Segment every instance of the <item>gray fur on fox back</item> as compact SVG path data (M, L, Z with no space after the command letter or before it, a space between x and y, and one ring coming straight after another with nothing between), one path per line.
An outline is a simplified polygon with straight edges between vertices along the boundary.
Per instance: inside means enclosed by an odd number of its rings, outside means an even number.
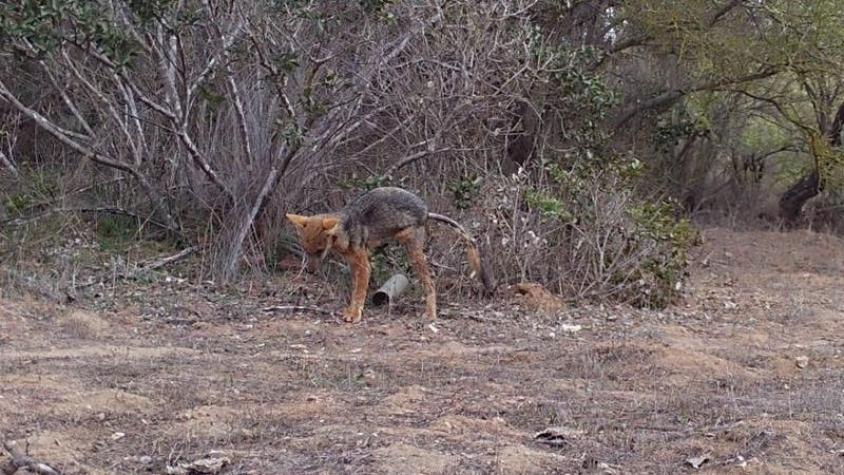
M349 236L349 244L353 246L375 245L393 236L396 232L409 227L421 227L425 225L428 217L427 206L423 200L414 194L402 189L393 187L383 187L371 190L359 196L340 211L343 229Z
M428 220L441 222L454 229L467 244L469 261L488 293L494 292L496 285L487 260L482 258L476 240L456 221L446 216L428 212L427 206L421 198L403 189L392 187L384 187L371 190L359 196L340 211L342 227L349 240L345 247L376 247L385 240L393 237L399 232L408 228L424 228Z

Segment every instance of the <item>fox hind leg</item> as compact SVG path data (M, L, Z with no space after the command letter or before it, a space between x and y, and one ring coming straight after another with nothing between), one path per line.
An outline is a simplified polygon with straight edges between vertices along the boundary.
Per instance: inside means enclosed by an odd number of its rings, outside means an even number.
M353 287L350 304L344 312L344 320L348 322L355 323L359 322L362 317L362 312L369 283L371 270L368 253L366 249L354 249L346 257L351 267L353 280Z
M426 294L426 313L430 319L435 319L437 314L436 293L436 289L430 271L424 249L425 230L421 227L411 227L403 230L395 235L396 239L405 246L412 265L416 274L422 284Z

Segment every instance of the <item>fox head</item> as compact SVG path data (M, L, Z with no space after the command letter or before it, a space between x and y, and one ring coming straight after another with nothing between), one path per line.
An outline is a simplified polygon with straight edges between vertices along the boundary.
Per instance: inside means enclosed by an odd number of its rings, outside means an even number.
M337 234L341 227L340 220L337 216L325 215L305 216L293 214L287 214L286 216L289 221L294 224L298 234L300 242L305 252L312 256L322 255L322 258L330 250L336 239Z

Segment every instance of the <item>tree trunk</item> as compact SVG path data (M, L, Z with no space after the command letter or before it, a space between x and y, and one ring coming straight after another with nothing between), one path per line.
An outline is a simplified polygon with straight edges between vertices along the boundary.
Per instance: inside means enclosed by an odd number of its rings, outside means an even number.
M784 192L779 201L780 216L788 226L794 226L801 215L803 207L807 201L820 193L821 189L818 171L813 170L802 177Z
M794 226L802 213L803 208L806 202L820 193L823 189L820 178L819 170L814 169L802 177L784 192L779 201L780 216L788 226ZM844 102L839 107L832 125L827 133L827 137L830 143L834 147L841 147L841 133L844 126Z

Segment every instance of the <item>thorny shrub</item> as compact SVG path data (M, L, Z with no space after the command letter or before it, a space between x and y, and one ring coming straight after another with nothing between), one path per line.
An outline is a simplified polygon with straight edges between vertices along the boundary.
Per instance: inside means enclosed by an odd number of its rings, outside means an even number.
M650 307L662 307L674 301L681 291L686 274L687 252L699 236L687 220L676 218L676 207L671 201L644 201L634 190L633 183L640 167L639 161L604 165L600 170L580 169L565 171L554 165L545 166L546 183L540 187L524 172L500 181L489 191L494 243L496 267L507 273L501 277L507 281L540 281L572 299L602 299Z

